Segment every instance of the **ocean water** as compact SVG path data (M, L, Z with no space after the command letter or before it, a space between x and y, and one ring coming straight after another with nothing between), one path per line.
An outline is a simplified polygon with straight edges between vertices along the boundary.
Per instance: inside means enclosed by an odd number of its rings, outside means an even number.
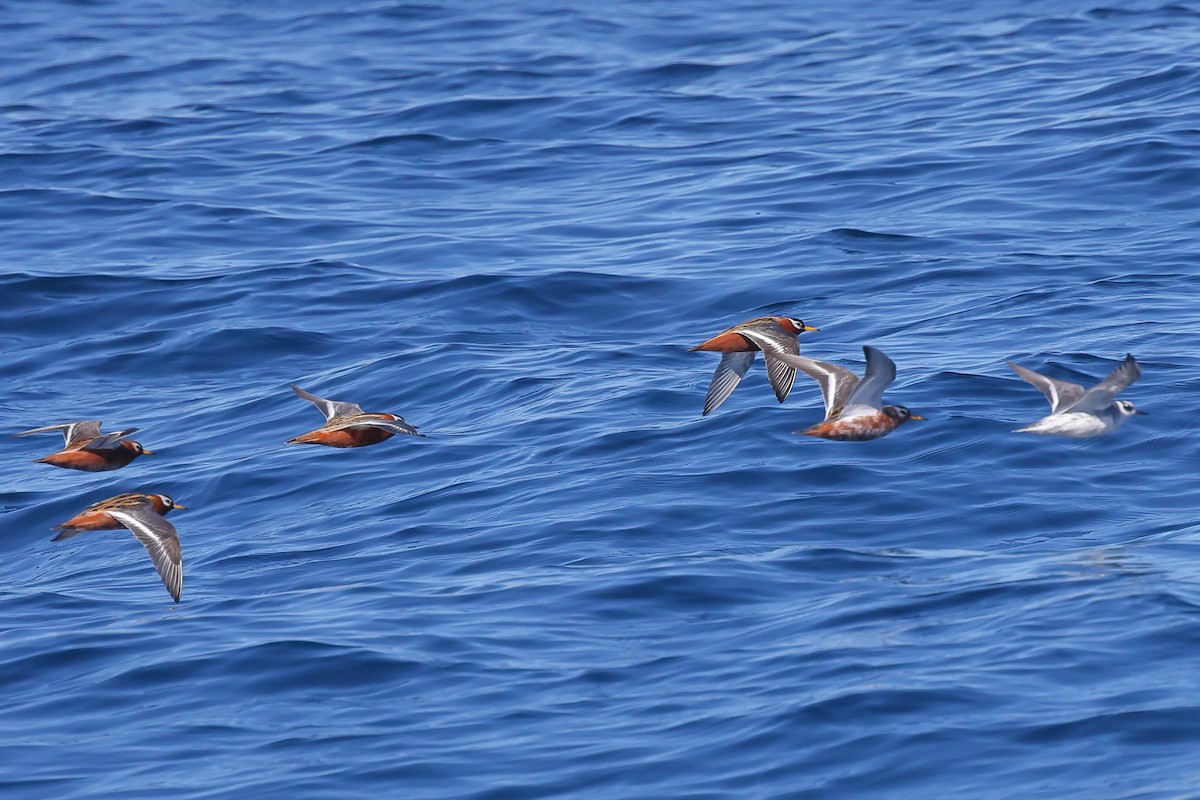
M0 431L86 418L141 428L136 438L156 452L119 471L90 474L30 463L59 444L54 435L0 440L0 796L7 798L603 798L1200 798L1200 522L1197 323L1200 312L1200 5L1193 2L628 2L0 2ZM785 404L775 402L760 361L717 413L699 415L716 356L686 349L741 320L778 312L822 328L801 338L803 353L860 370L864 343L885 349L900 371L885 397L929 418L869 444L832 443L793 434L823 416L817 385L802 376ZM1106 437L1081 442L1010 434L1048 411L1042 396L1005 367L1006 359L1085 384L1103 376L1128 352L1139 357L1144 377L1122 395L1150 413ZM172 514L184 547L184 600L174 605L127 531L99 532L52 544L50 528L91 503L122 491L168 492L189 509ZM426 433L351 451L283 444L322 421L290 384L404 417Z

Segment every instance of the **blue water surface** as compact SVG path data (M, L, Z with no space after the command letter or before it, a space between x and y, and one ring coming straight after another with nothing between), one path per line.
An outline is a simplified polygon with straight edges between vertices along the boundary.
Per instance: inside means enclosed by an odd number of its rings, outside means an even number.
M393 798L688 798L1200 798L1200 523L1197 321L1200 313L1200 3L1156 0L632 2L28 2L0 0L0 431L86 418L141 429L136 438L156 452L119 471L90 474L30 463L60 444L54 434L0 442L0 795L4 798ZM886 397L930 418L870 444L832 443L792 434L824 414L818 387L802 375L785 405L775 402L760 362L717 413L699 415L716 356L686 349L741 320L767 313L797 315L822 332L803 336L804 353L860 370L863 343L883 348L900 370ZM1131 351L1144 374L1123 396L1150 412L1103 439L1078 441L1011 434L1049 409L1004 363L1008 359L1084 384L1104 375ZM166 492L190 508L172 514L185 550L184 600L172 603L138 543L124 530L50 543L52 524L121 491ZM427 433L353 451L283 444L322 421L290 384L404 417Z

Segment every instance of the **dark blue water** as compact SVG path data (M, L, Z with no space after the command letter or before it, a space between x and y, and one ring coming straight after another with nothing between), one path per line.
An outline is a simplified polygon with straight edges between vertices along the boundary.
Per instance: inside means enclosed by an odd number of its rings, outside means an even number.
M1191 2L799 3L296 3L12 2L0 2L0 430L95 417L157 451L118 472L86 474L29 463L58 444L54 436L5 440L0 478L0 794L5 798L585 798L1180 798L1200 796L1200 522L1197 323L1200 315L1200 5ZM760 363L716 414L699 416L715 357L685 348L764 312L797 315L823 332L804 335L804 353L859 369L864 342L882 347L900 366L888 398L930 418L870 444L837 444L791 434L822 417L820 393L803 375L785 406L773 399ZM1150 412L1105 438L1081 442L1010 434L1047 412L1042 396L1007 370L1006 358L1083 383L1101 377L1131 351L1145 376L1122 396ZM50 527L109 494L166 491L190 508L172 515L185 548L184 602L172 604L140 546L123 530L52 543ZM429 435L346 451L283 444L322 421L289 385L402 415Z

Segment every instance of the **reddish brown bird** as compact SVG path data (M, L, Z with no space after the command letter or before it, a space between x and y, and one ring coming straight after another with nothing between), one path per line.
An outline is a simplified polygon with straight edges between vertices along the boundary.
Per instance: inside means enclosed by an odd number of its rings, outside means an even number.
M876 439L886 435L907 421L926 419L902 406L882 405L882 395L885 389L892 384L896 376L896 364L885 354L873 346L865 346L866 368L862 379L850 371L838 366L797 355L783 354L778 357L814 378L820 384L827 414L822 422L794 432L837 441L866 441Z
M324 399L311 394L292 384L291 388L298 396L311 402L323 413L327 421L320 428L290 439L288 443L316 444L340 448L348 448L372 445L387 440L396 434L421 435L415 427L405 423L402 417L389 413L366 413L358 404Z
M776 396L781 403L786 399L794 384L796 369L775 357L776 351L799 355L798 334L820 330L796 318L773 316L763 316L740 323L694 347L689 351L711 351L723 354L714 374L705 399L703 415L707 415L721 405L737 386L752 363L757 352L763 352L769 379Z
M60 541L72 538L86 531L127 528L145 547L164 585L177 603L181 599L183 577L181 548L176 530L172 524L163 518L170 510L186 508L164 494L125 493L96 503L55 528L61 531L52 541Z
M43 432L63 431L65 446L63 450L35 461L39 463L45 463L64 468L93 472L120 469L139 456L153 453L138 442L122 438L136 432L139 428L131 428L108 434L100 434L101 421L78 421L69 423L45 426L21 432L13 435L22 436Z
M155 513L164 516L172 510L179 510L187 508L177 503L169 496L161 494L125 493L94 503L65 522L52 528L62 532L51 541L59 541L75 537L86 531L97 530L118 529L125 526L108 513L113 510L126 510L143 507L152 508Z

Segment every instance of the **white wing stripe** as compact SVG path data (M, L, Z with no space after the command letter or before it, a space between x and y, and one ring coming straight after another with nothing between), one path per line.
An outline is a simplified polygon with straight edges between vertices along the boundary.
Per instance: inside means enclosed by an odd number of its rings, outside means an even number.
M294 384L290 384L293 391L300 397L314 404L325 417L327 421L335 417L358 413L364 413L362 408L356 404L348 402L330 400L318 397L300 388Z
M133 533L136 538L143 544L164 584L177 603L182 593L182 555L174 526L147 506L133 510L110 510L109 514Z
M1051 378L1009 361L1008 365L1017 375L1043 393L1051 407L1051 414L1055 414L1066 410L1068 406L1078 401L1084 394L1083 386Z
M416 427L409 425L403 421L391 420L364 420L360 421L352 421L348 423L324 427L328 430L343 430L353 428L377 428L395 433L421 436Z
M709 414L722 404L737 386L753 361L755 356L755 351L724 353L714 373L705 399L703 415Z
M767 366L768 376L777 398L781 403L785 401L794 385L796 370L787 364L777 359L771 354L764 351L764 360Z
M797 355L776 354L776 358L803 372L816 381L821 389L824 401L827 421L835 416L845 404L846 399L859 383L859 377L848 370L829 363Z

